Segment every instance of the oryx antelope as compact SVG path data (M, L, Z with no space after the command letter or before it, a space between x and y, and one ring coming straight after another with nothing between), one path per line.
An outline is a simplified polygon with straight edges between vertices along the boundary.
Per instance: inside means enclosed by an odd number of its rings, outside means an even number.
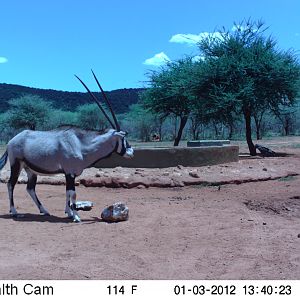
M24 168L28 177L27 190L29 194L38 208L41 214L49 215L48 211L43 207L36 194L35 189L37 181L37 175L47 175L63 173L66 179L66 202L65 213L76 222L80 222L80 218L76 209L76 205L75 178L81 174L85 168L92 166L96 162L109 156L114 152L126 158L133 158L133 150L126 139L126 132L120 130L119 124L108 100L94 73L93 74L95 79L111 112L114 122L112 122L101 105L100 101L96 97L88 88L79 77L75 75L85 88L89 94L98 105L113 128L109 130L104 134L94 131L82 130L75 127L64 127L50 131L38 131L24 130L9 141L6 151L0 159L0 170L3 168L9 158L11 170L10 178L7 185L9 198L10 214L16 217L17 211L14 205L14 199L13 194L20 172Z

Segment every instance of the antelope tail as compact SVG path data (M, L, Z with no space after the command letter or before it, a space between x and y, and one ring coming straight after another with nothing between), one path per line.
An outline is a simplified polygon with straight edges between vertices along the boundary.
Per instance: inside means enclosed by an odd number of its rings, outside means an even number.
M8 154L7 150L6 150L2 157L0 159L0 170L2 170L6 163L7 162Z

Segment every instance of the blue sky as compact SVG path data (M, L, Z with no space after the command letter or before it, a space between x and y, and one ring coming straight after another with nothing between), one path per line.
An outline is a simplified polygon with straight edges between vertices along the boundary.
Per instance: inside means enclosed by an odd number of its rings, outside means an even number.
M262 19L270 28L267 33L275 37L280 48L300 50L300 0L254 0L250 1L232 0L182 0L148 0L45 0L0 0L0 83L17 84L39 88L55 89L69 91L85 91L73 75L76 74L84 80L92 90L97 90L90 71L92 67L105 90L111 90L119 88L144 87L147 79L147 73L165 60L176 60L186 55L197 55L196 43L188 43L185 34L195 40L206 32L212 32L223 26L231 30L234 21L238 22L250 16L253 20Z

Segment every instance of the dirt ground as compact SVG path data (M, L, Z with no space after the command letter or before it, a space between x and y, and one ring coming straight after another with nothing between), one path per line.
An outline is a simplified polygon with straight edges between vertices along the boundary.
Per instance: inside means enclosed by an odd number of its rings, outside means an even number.
M12 218L8 213L8 205L6 184L0 183L0 279L254 279L300 279L300 175L300 137L293 139L293 143L273 143L280 149L293 155L287 157L248 159L235 163L220 166L197 168L197 174L210 184L195 183L191 185L168 188L146 187L130 188L85 187L81 183L77 188L78 200L91 200L95 206L90 212L79 212L83 222L77 225L65 217L65 186L61 185L39 184L36 190L43 204L52 216L40 216L29 195L24 184L17 184L15 191L15 201L18 212L24 214L22 218ZM108 224L100 220L101 211L107 206L120 201L126 203L129 209L129 221ZM236 176L248 179L238 182L230 180ZM178 168L183 172L189 173L196 170ZM228 180L219 180L224 172ZM214 186L213 181L214 173L218 183ZM170 170L161 170L164 177ZM243 174L249 169L249 174ZM262 177L265 173L270 175Z

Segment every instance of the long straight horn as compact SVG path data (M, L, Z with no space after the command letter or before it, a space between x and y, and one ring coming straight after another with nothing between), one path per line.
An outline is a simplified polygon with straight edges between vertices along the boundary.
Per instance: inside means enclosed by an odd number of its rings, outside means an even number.
M85 88L89 94L93 99L101 110L104 115L109 122L113 129L116 129L115 125L114 125L105 111L102 106L100 102L96 97L89 89L83 81L76 75L75 76L81 83Z
M100 90L101 91L106 102L110 110L116 126L117 131L120 131L120 126L118 122L114 112L112 108L111 104L107 97L98 80L96 76L93 71L94 70L91 70L94 77Z

